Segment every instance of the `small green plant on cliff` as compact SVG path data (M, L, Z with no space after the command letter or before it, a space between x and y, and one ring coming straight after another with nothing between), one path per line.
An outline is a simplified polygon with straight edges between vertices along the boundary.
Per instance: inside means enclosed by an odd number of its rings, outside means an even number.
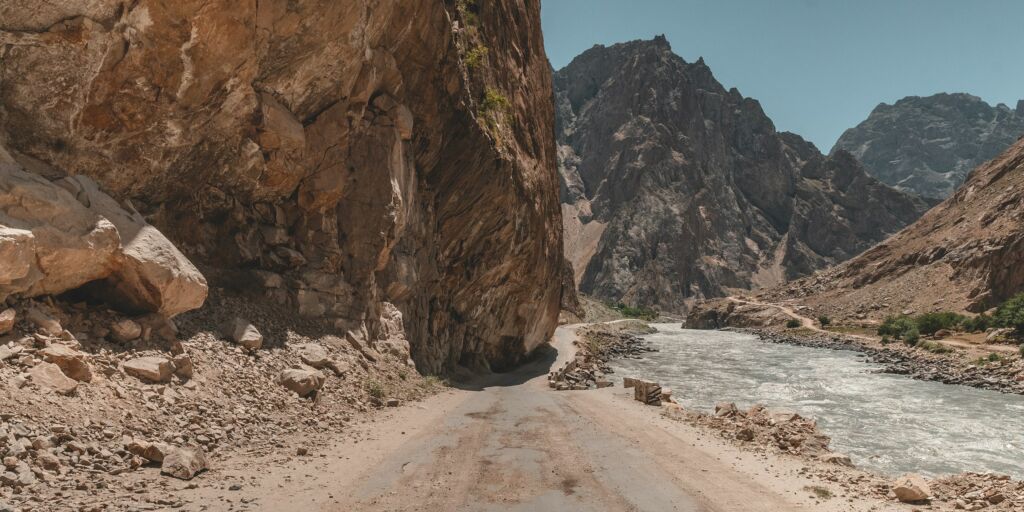
M374 380L367 383L365 388L367 393L372 397L378 400L382 399L387 395L384 385L379 382Z
M461 17L464 21L467 27L474 27L478 25L478 18L476 12L478 9L476 0L458 0L457 5L457 9Z
M796 319L791 319L786 322L786 327L790 329L798 328L802 325L800 321Z
M485 62L489 51L487 47L482 45L477 45L466 53L464 60L467 68L471 70L475 69Z
M1012 328L1019 334L1024 334L1024 293L1021 293L1008 300L998 307L995 316L995 323L1001 327Z
M826 327L831 324L831 320L828 316L824 315L822 315L817 318L819 322L822 327Z
M486 112L503 112L509 108L510 102L507 97L503 95L500 91L494 88L488 87L485 92L481 107Z

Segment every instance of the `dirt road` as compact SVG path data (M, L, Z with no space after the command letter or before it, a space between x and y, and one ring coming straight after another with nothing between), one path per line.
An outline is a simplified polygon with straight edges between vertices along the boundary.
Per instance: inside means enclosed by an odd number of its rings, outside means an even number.
M310 456L241 459L225 462L203 478L223 479L224 486L182 490L190 508L209 510L432 511L730 511L865 510L880 504L863 501L850 502L838 496L821 502L809 490L809 485L821 485L797 474L803 463L794 459L768 458L745 451L679 422L662 417L659 408L634 403L621 388L594 391L554 392L545 386L548 369L571 354L575 328L559 328L551 349L515 373L491 376L475 385L442 393L423 402L397 409L362 426L365 439L310 447ZM241 490L227 490L230 482L241 482Z

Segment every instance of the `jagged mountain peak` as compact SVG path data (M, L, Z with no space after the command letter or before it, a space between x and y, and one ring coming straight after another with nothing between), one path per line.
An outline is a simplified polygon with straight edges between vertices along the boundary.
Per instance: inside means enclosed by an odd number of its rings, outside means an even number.
M812 144L792 133L779 133L758 102L720 84L702 58L692 65L656 41L635 41L590 49L555 74L556 103L567 253L582 291L605 299L681 312L692 299L725 294L728 289L773 285L855 255L915 219L927 208L923 203L872 180L852 157L844 153L832 159L823 155Z
M873 110L866 120L843 133L832 150L845 149L854 154L872 175L885 183L921 196L940 200L950 195L962 183L971 169L994 157L1011 145L1024 131L1024 101L1018 102L1016 111L1003 104L992 106L981 98L967 93L940 93L929 96L908 96L890 104L882 103Z

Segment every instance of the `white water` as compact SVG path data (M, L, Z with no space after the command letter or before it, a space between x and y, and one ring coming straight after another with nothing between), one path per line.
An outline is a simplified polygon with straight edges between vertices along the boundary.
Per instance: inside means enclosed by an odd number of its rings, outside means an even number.
M881 366L866 362L864 356L855 352L802 347L762 342L750 335L729 332L684 330L677 324L653 324L660 332L644 337L661 351L643 355L642 359L615 360L612 364L618 377L635 376L656 381L673 389L673 397L686 407L710 411L716 402L731 401L744 408L759 402L771 407L786 407L817 420L820 429L832 438L831 448L850 456L857 466L892 475L910 471L932 476L967 471L981 472L992 471L1024 479L1024 396L914 380L898 375L870 373Z

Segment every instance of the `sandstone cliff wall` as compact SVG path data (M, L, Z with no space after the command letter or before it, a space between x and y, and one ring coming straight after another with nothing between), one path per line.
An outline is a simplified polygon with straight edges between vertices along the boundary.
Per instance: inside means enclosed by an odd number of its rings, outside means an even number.
M416 363L425 371L509 365L550 336L556 321L560 299L561 237L557 200L550 69L543 50L538 3L525 0L439 2L349 0L135 1L45 2L3 0L0 7L0 140L23 167L49 178L84 173L114 196L131 204L195 260L216 269L242 269L246 280L258 282L268 298L305 316L328 319L339 329L374 335L386 302L401 309Z

